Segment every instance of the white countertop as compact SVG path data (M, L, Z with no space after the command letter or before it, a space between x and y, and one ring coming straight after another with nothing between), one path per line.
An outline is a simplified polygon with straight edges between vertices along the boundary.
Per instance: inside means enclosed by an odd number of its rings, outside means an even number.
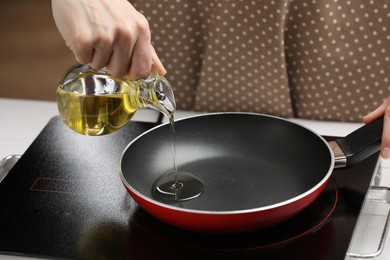
M1 121L0 134L0 160L7 156L15 154L22 155L52 117L58 115L57 107L55 102L25 100L0 98L0 117ZM308 120L293 119L291 120L303 125L321 135L340 136L344 136L361 126L361 123L351 123L329 122L314 121ZM387 211L378 210L373 206L374 208L366 214L367 218L360 221L361 232L356 237L368 237L368 241L374 241L369 237L377 235L373 230L385 222ZM143 121L150 121L155 122L158 116L157 112L150 110L139 110L132 120ZM390 186L390 162L382 160L381 164L382 172L379 185L385 185ZM176 119L196 114L195 112L179 111L175 115ZM354 246L360 249L368 244L359 238ZM390 246L387 246L384 253L378 259L386 259L390 254ZM1 256L0 259L15 259L20 257ZM370 252L371 248L365 251ZM379 219L373 221L372 219Z

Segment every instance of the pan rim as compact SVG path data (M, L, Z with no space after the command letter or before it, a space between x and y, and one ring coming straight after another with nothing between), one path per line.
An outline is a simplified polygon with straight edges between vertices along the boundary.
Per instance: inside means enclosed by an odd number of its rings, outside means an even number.
M230 115L251 115L271 118L287 122L294 125L298 126L307 130L319 138L329 150L329 155L331 160L328 171L318 183L310 189L299 195L284 201L277 203L271 205L247 209L214 211L208 210L202 210L183 208L163 203L153 199L141 193L130 185L125 178L122 169L122 160L125 153L132 144L145 135L154 130L169 124L169 122L158 125L144 132L135 138L125 147L120 156L119 161L119 168L118 173L125 187L142 199L159 207L181 212L194 214L221 215L248 214L271 210L276 208L285 206L307 197L311 194L315 192L329 180L333 172L335 161L335 157L332 149L327 141L319 134L298 122L293 122L287 119L276 116L250 112L214 112L210 113L205 113L184 117L174 121L174 122L207 116Z

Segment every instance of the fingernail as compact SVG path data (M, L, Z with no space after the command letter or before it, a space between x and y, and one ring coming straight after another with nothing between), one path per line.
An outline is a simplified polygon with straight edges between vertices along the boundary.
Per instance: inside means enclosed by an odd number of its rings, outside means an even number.
M390 148L388 147L384 147L382 150L382 157L385 159L390 159Z

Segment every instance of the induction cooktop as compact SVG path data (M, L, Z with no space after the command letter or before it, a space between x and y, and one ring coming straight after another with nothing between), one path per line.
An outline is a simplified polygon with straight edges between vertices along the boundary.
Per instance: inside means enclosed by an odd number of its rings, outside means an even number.
M318 199L299 215L277 226L267 229L240 234L216 235L185 231L171 226L156 219L140 208L128 194L118 175L118 164L121 153L131 140L157 124L151 123L131 122L117 132L107 136L95 137L82 136L69 130L58 117L53 117L0 184L0 253L6 255L18 255L49 258L82 259L197 259L201 257L210 257L268 259L344 259L355 226L378 159L377 153L354 167L347 169L335 170L328 185Z

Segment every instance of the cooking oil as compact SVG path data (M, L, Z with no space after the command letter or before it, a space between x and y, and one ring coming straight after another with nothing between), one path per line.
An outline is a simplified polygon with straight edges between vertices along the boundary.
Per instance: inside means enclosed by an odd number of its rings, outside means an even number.
M129 122L139 106L137 104L139 101L137 95L131 94L116 94L100 96L85 96L77 94L61 89L58 90L58 95L62 96L58 104L60 115L67 126L78 133L85 135L92 136L102 135L111 133L119 129Z

